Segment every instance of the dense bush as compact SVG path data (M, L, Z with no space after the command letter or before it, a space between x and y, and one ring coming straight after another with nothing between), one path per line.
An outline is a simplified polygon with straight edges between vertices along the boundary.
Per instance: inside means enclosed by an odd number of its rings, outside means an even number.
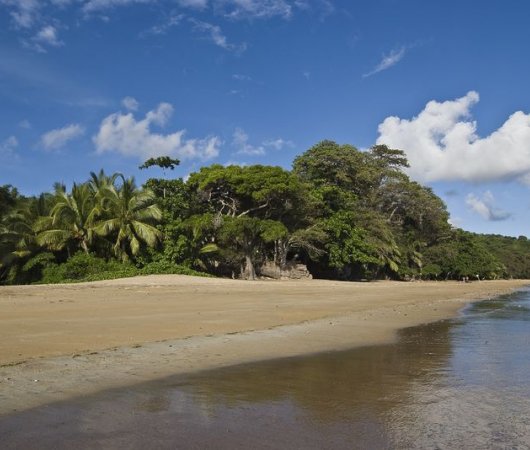
M138 268L130 263L113 260L106 261L91 254L87 254L83 252L79 252L62 264L52 263L48 264L43 270L43 274L39 283L47 283L45 284L79 282L94 281L130 277L140 275L165 274L174 274L204 276L210 275L198 272L186 267L169 263L157 262L150 263L141 268Z
M40 282L45 283L53 283L100 280L132 276L136 275L138 271L132 264L124 263L114 260L107 261L91 254L87 254L83 252L79 252L61 264L54 263L47 266L43 271L43 276Z

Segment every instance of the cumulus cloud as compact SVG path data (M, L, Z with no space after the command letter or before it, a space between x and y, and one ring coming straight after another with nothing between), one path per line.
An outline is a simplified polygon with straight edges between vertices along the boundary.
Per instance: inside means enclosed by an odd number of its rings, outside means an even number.
M405 55L406 51L406 47L400 47L402 48L392 50L389 54L383 56L382 60L379 63L373 70L363 75L363 77L368 77L380 72L386 70L395 65L402 60Z
M137 111L139 106L139 103L135 98L128 96L122 100L122 104L127 110L132 111Z
M83 135L85 131L84 127L78 124L71 124L65 126L61 128L52 130L46 133L41 136L41 143L44 148L48 150L56 150L61 148L65 146L70 141L79 137Z
M112 114L102 120L98 133L92 138L98 154L109 152L117 152L127 156L143 159L159 156L170 156L177 157L182 160L189 159L197 159L206 160L218 156L221 143L219 138L214 136L201 139L184 139L185 130L181 130L168 134L161 134L151 131L152 126L166 126L173 112L173 107L168 103L161 103L156 109L149 111L143 119L137 121L132 113L123 114L119 113Z
M19 142L15 136L10 136L2 142L0 142L0 158L3 160L8 160L17 157L16 150L19 145Z
M480 198L471 192L466 198L466 203L472 211L478 214L486 220L491 221L502 221L511 217L511 214L494 206L495 200L491 191L486 191Z
M514 113L496 130L486 137L480 138L476 132L477 125L471 118L470 108L480 100L477 92L472 91L463 97L445 102L430 101L420 113L411 119L403 119L394 116L386 118L378 127L379 135L377 143L404 150L410 163L409 174L415 179L426 182L453 180L476 182L517 179L523 182L530 182L530 115L518 111Z

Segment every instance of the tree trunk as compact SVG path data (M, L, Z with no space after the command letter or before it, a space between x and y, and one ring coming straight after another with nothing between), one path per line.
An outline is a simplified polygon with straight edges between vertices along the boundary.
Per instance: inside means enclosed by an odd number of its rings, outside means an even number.
M254 267L251 256L248 254L246 255L245 256L245 276L247 280L254 280L256 279L256 275Z
M286 240L284 241L280 241L279 245L280 255L279 263L280 267L281 270L285 270L287 263L288 245L288 241Z
M285 270L287 263L287 256L289 244L287 240L278 239L274 243L275 247L274 256L274 263L276 267L280 270Z

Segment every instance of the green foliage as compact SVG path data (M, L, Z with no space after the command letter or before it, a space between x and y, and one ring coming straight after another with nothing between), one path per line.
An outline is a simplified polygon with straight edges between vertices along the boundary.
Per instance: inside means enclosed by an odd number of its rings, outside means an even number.
M189 186L184 183L182 179L167 180L163 179L149 178L143 187L154 193L156 203L162 211L162 223L166 224L174 220L181 218L185 215L192 214L199 203L198 199L194 198L194 192L189 189ZM196 212L202 212L200 209Z
M450 239L430 247L425 250L425 269L427 274L431 277L437 279L462 279L462 277L468 277L471 279L491 279L503 277L505 273L505 268L500 262L483 244L478 235L460 230L454 230ZM440 268L440 272L435 272L436 268Z
M109 279L137 275L137 269L133 266L129 264L124 264L114 260L106 261L91 254L80 252L72 256L65 262L61 264L50 264L43 269L43 276L39 283L60 283L69 282L92 281L103 279Z
M297 217L291 217L301 210L306 201L304 193L304 186L295 175L279 167L257 165L244 167L238 166L223 166L216 164L202 168L199 172L192 174L187 183L197 190L201 195L206 208L219 214L235 217L248 215L265 219L279 219L296 221Z
M58 251L66 248L73 252L81 248L87 254L94 238L94 226L96 219L101 212L89 184L78 185L74 183L72 190L69 195L62 187L56 191L55 203L48 217L41 219L36 225L38 233L37 240L38 244L49 249Z
M318 188L324 187L334 187L354 195L365 203L369 203L379 187L390 180L401 179L405 177L401 169L408 166L403 151L390 149L384 145L374 146L369 152L362 152L350 145L340 145L332 141L325 141L321 142L294 160L293 171L303 180L312 184Z
M91 254L81 253L77 253L62 264L50 263L43 269L43 275L39 283L53 284L54 283L65 283L95 281L129 277L141 275L166 274L175 274L201 276L208 276L210 275L198 272L186 267L165 262L151 262L140 268L128 263L112 260L107 261Z
M157 166L161 168L166 169L175 170L173 169L181 163L178 159L174 159L167 156L160 156L162 157L151 158L147 159L143 164L139 166L139 169L146 169L153 166Z
M4 185L0 187L0 220L4 216L8 214L16 205L19 198L17 189L10 185Z
M125 261L133 260L140 252L143 246L156 247L163 239L162 233L154 225L163 217L160 209L155 203L155 196L150 190L138 190L133 178L124 179L119 189L113 186L105 190L101 198L102 218L94 227L93 231L98 235L106 238L113 242L112 250L115 256Z
M156 262L152 262L148 264L138 271L138 274L142 275L165 274L175 274L193 276L211 277L211 275L203 272L197 271L185 266L173 264L165 261L160 261Z
M517 277L530 278L530 243L527 239L475 234L450 228L446 205L432 190L409 179L402 169L409 166L403 151L377 145L366 151L328 141L322 141L295 159L292 172L279 167L256 165L243 167L214 164L191 174L188 180L151 178L139 189L133 180L118 173L92 172L87 182L74 185L69 192L63 184L55 184L55 192L28 198L21 196L13 186L0 186L0 284L73 282L162 273L197 275L211 274L252 279L259 275L261 266L274 264L282 271L292 259L305 263L315 277L349 279L443 279ZM179 161L166 156L147 160L140 168L158 167L173 170Z
M477 235L477 240L491 253L495 256L504 267L506 276L510 278L515 278L530 279L530 240L524 236L519 236L518 238L495 235Z
M330 266L339 269L342 276L348 278L358 276L363 276L368 270L370 266L376 266L380 263L376 255L375 248L369 244L367 238L368 234L366 230L355 225L354 220L354 216L350 211L336 214L326 221L325 229L328 233L330 238L327 247Z

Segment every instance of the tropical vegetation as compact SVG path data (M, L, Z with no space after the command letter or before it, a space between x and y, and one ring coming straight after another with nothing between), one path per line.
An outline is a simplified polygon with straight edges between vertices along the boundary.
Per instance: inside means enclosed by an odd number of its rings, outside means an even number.
M0 284L41 283L102 279L153 273L182 273L253 279L263 274L265 266L278 268L278 273L286 273L293 261L305 264L313 277L348 280L394 279L399 280L521 277L530 278L530 243L527 239L475 234L451 226L445 204L431 189L411 180L404 171L408 164L403 151L377 145L366 151L324 140L296 158L291 169L262 165L243 166L214 164L200 169L186 179L151 178L141 187L121 174L91 173L85 182L74 184L69 191L63 184L56 184L52 192L33 197L22 196L13 185L0 186ZM155 167L173 170L180 162L167 156L147 159L140 169Z

